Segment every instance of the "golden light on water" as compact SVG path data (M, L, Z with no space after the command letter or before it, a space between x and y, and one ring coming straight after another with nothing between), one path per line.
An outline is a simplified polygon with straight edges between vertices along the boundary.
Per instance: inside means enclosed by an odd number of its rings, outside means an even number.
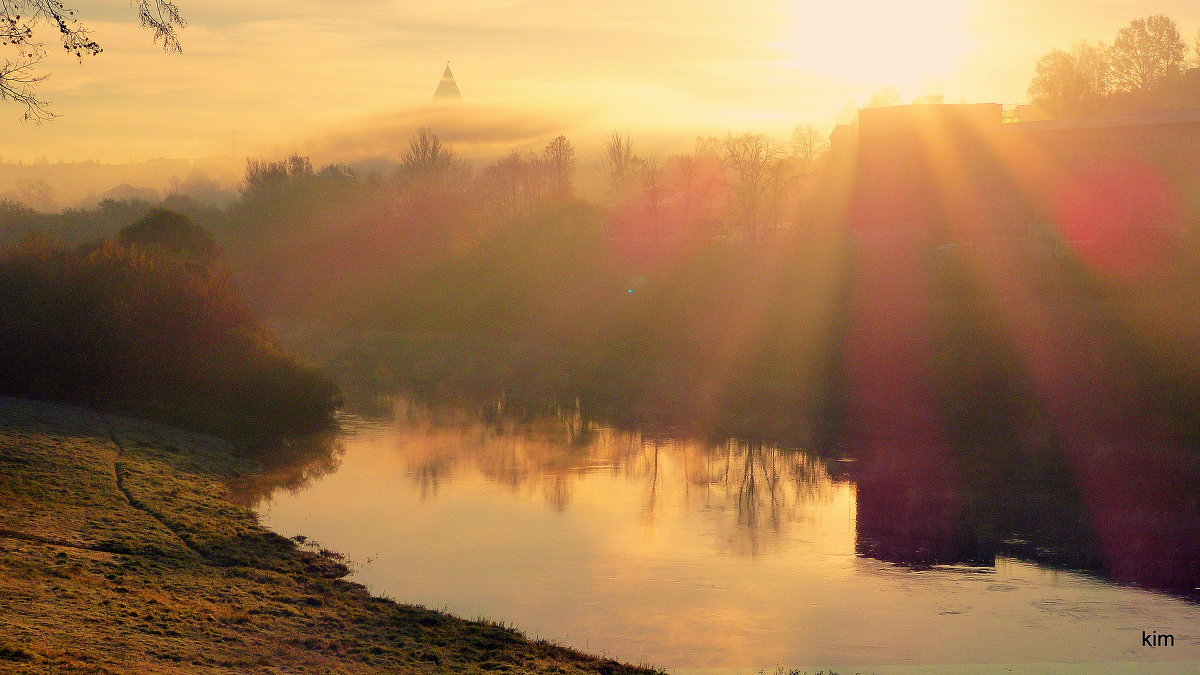
M557 640L619 658L672 668L757 668L773 664L822 667L851 660L875 665L959 663L964 652L989 662L1118 660L1128 611L1176 626L1193 619L1196 609L1180 601L1010 559L999 559L993 571L951 565L915 572L856 554L862 496L854 484L827 472L827 462L805 454L744 442L706 443L683 439L653 438L565 418L528 424L484 423L466 416L435 415L401 402L395 421L358 427L348 438L342 468L296 493L278 492L259 506L267 524L286 535L301 532L365 564L354 578L376 591L472 617L503 618L533 636ZM1063 642L1056 637L1073 630L1074 640ZM1077 630L1083 617L1092 630Z

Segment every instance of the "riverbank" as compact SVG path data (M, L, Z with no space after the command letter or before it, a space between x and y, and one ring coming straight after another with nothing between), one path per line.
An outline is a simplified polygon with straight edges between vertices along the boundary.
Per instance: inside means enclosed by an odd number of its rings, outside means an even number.
M343 580L349 570L336 553L308 551L259 525L253 513L229 502L226 481L250 473L254 467L222 440L146 422L103 415L78 408L0 397L0 584L6 591L0 595L0 672L160 672L653 673L652 669L633 667L522 636L516 631L488 621L472 621L370 595L363 586Z

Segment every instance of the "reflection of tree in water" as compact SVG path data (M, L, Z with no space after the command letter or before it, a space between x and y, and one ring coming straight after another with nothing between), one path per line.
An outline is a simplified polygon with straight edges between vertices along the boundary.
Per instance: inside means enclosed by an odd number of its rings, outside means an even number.
M232 501L251 507L271 497L274 492L281 489L291 494L298 492L316 480L333 472L338 468L345 449L339 438L338 430L327 430L300 437L280 439L264 443L251 451L261 465L261 471L231 482L230 487Z
M458 474L474 470L491 482L547 502L560 511L568 508L590 474L601 473L641 487L646 523L653 525L656 514L665 507L704 513L713 520L719 548L731 553L754 556L770 550L792 522L803 519L806 507L831 499L835 489L823 462L799 451L785 451L764 443L731 440L715 443L611 429L581 418L577 409L539 417L514 418L499 414L471 415L461 409L424 407L402 399L396 401L396 430L401 452L410 460L409 474L424 498L436 498L438 488Z
M733 513L737 518L717 520L719 545L734 553L753 556L765 552L778 543L789 524L803 520L808 508L817 503L830 501L836 489L822 461L802 452L786 451L758 442L730 440L711 448L703 455L691 482L703 488L700 496L704 508Z

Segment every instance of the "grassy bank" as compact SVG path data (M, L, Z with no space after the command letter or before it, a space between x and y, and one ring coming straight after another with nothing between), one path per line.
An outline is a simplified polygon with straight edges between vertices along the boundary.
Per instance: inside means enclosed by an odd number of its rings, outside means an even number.
M466 672L655 673L524 637L514 630L485 621L468 621L438 612L370 596L363 586L343 580L349 570L335 554L307 551L260 526L252 513L229 502L225 482L254 469L221 440L145 422L100 415L81 409L0 397L0 588L0 672L315 672L461 673Z

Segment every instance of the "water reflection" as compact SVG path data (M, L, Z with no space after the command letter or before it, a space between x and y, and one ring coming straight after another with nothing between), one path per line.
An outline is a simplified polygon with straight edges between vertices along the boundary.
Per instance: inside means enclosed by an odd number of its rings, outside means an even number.
M572 505L580 476L601 472L636 487L644 520L651 525L664 504L718 516L717 547L731 553L753 556L763 552L782 536L789 524L802 519L805 506L832 499L835 483L823 461L797 450L786 450L761 442L730 440L714 443L676 437L618 430L583 419L577 408L537 419L468 415L461 408L420 406L406 399L395 400L395 450L407 462L407 474L423 500L434 499L447 483L474 472L514 492L536 496L561 513Z
M912 449L834 461L754 440L701 441L674 434L624 431L593 423L571 405L554 414L518 418L494 401L471 411L394 399L387 419L350 426L344 454L317 452L312 463L280 473L279 490L258 486L258 508L267 525L286 535L305 534L357 560L373 560L353 577L379 593L465 615L505 619L534 635L626 659L675 668L744 666L1119 660L1129 660L1130 617L1175 631L1181 648L1138 658L1200 658L1200 637L1187 631L1200 623L1200 608L1175 598L1108 584L1094 577L1046 569L1049 562L1077 568L1104 559L1066 465L1045 457L1009 457L984 447L947 469ZM341 466L297 492L294 487L331 467L329 459L341 456Z
M304 436L275 439L261 443L249 451L262 467L259 472L238 478L230 483L230 495L233 502L251 507L269 498L278 491L295 494L301 491L316 481L336 471L340 465L341 458L345 451L342 435L348 432L353 433L356 422L352 419L343 419L339 429L324 430Z
M1085 571L1115 581L1200 600L1200 516L1196 466L1172 465L1171 490L1164 490L1165 481L1154 481L1158 489L1130 492L1130 485L1146 484L1143 474L1152 465L1153 449L1141 448L1135 453L1122 453L1113 448L1088 461L1106 471L1111 480L1091 491L1082 490L1074 469L1061 452L1016 452L1007 447L980 445L948 467L917 447L877 450L852 464L851 476L857 487L857 552L867 556L920 569L943 564L994 565L998 555L1019 559L1047 567ZM1120 522L1120 534L1109 531L1114 520Z
M579 490L597 490L585 478L603 475L605 490L617 484L635 500L642 524L652 529L664 513L698 513L710 520L709 543L716 552L754 558L793 544L791 530L849 489L854 492L854 553L920 570L942 565L994 566L999 555L1054 568L1086 571L1118 581L1192 598L1200 597L1200 522L1195 518L1197 493L1184 494L1200 472L1185 466L1175 467L1181 493L1118 503L1128 527L1118 542L1096 535L1094 497L1081 494L1068 463L1060 453L1015 452L1004 446L982 444L948 464L940 454L920 447L880 447L856 457L833 461L756 440L701 441L683 436L618 430L587 419L576 405L539 415L515 415L500 399L472 409L459 405L432 405L397 397L371 403L374 412L387 412L386 420L368 423L350 415L345 421L350 435L382 432L387 452L403 464L403 477L421 502L434 502L451 485L480 479L517 497L546 504L556 513L566 513L580 498ZM267 502L277 489L293 494L337 470L344 448L338 437L326 434L292 442L267 455L269 471L235 485L236 496L248 504ZM586 494L584 509L605 496ZM1127 464L1122 468L1127 479L1137 468Z

